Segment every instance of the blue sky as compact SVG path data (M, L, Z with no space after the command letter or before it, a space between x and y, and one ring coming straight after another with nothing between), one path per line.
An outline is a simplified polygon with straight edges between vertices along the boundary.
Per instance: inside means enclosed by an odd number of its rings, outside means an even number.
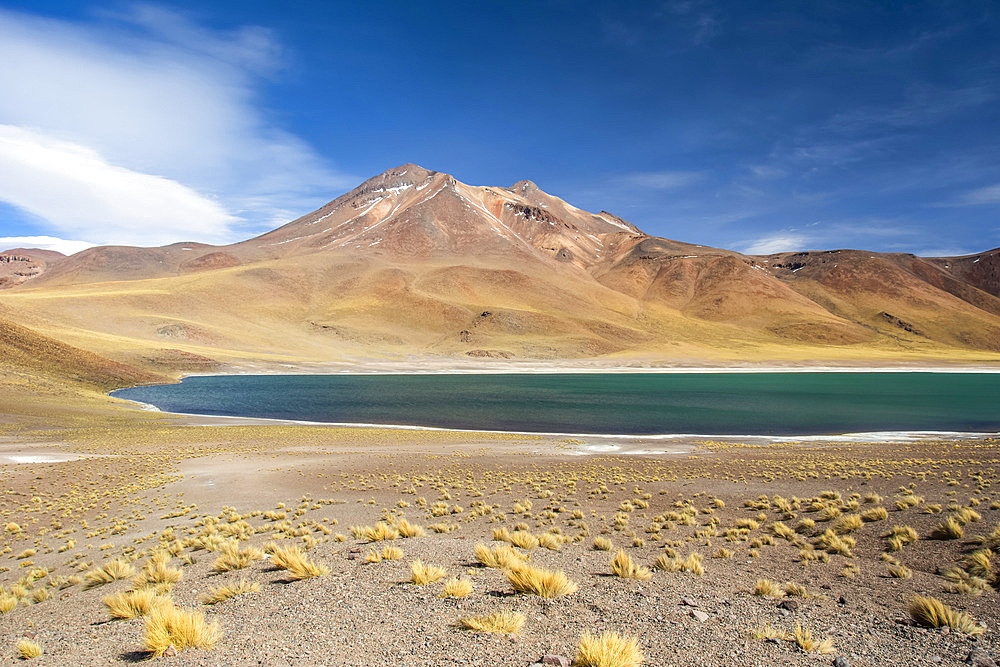
M565 1L517 2L168 2L160 3L0 2L0 245L67 245L54 240L149 245L189 239L218 243L246 238L306 213L384 169L412 161L472 184L509 185L524 178L584 209L612 211L654 235L751 252L852 247L933 255L972 253L1000 246L1000 9L996 2L774 2L691 0L619 3Z

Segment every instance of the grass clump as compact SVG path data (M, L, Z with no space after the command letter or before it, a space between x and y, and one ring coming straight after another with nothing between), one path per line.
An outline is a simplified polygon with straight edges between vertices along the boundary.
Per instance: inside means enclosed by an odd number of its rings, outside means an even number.
M866 522L872 522L884 520L888 518L888 511L883 507L875 507L862 512L860 516Z
M832 640L829 638L822 640L818 640L813 637L811 631L796 623L796 627L792 636L795 643L805 652L810 653L828 654L834 651Z
M16 648L19 658L26 660L32 659L41 656L43 652L40 645L27 639L17 641Z
M426 585L438 581L448 574L445 568L438 566L424 564L419 558L411 563L411 574L410 583L417 585Z
M468 596L473 591L473 583L470 579L462 578L461 579L453 577L444 584L440 597L447 598L463 598Z
M300 580L329 574L329 568L325 565L311 561L300 548L296 546L282 547L272 545L264 550L270 553L272 562L275 567L287 571L291 579Z
M395 527L401 537L406 538L414 538L426 535L426 530L421 526L410 522L405 518L399 520L395 525Z
M593 549L600 551L609 551L613 548L613 544L611 540L606 538L600 537L596 537L593 542Z
M386 545L381 551L377 551L373 548L366 557L366 561L372 563L377 563L386 560L399 560L404 556L404 552L400 548L393 545Z
M159 551L148 560L133 581L136 587L154 586L161 590L166 589L180 581L183 576L182 570L169 566L171 555L165 551Z
M505 544L499 545L491 549L485 545L480 543L475 546L475 553L477 561L486 567L497 569L509 569L526 561L526 556L512 547Z
M18 603L18 598L14 595L9 593L0 594L0 614L4 614L9 613L17 607Z
M925 627L937 628L945 626L963 633L971 635L977 635L984 632L984 628L976 623L975 619L966 613L957 611L935 598L930 596L914 595L907 604L906 609L909 616L916 622Z
M217 587L202 595L198 600L205 605L212 605L220 603L236 596L252 592L259 592L261 589L260 584L243 579L234 584Z
M912 571L905 565L898 563L890 563L887 567L887 573L889 577L893 578L908 579L912 578Z
M785 594L780 585L767 579L758 579L753 590L753 594L757 596L772 597L781 597Z
M135 571L133 565L122 559L114 559L105 564L101 567L87 573L84 578L84 589L86 590L132 576Z
M951 516L934 528L930 534L931 539L942 540L947 540L960 539L964 533L963 525L953 516Z
M596 636L586 632L581 636L573 663L574 667L637 667L643 663L644 656L639 647L637 637L623 635L613 632L606 632Z
M532 594L547 598L553 598L575 593L578 589L578 584L568 579L562 571L547 570L522 564L507 570L507 577L514 589L519 593Z
M231 541L226 543L219 551L219 555L213 563L212 568L215 572L223 572L246 568L254 562L260 560L264 557L264 553L258 549L253 547L249 547L241 550L236 542Z
M611 572L617 576L624 578L643 580L647 580L651 578L652 574L648 568L638 566L628 554L623 549L618 551L616 555L611 562Z
M480 616L470 616L461 618L458 623L461 628L479 632L506 634L513 634L519 632L526 619L524 613L507 611L507 610Z
M217 622L206 623L203 612L182 610L172 606L165 605L155 608L145 619L144 646L152 657L160 657L172 646L177 651L192 648L212 649L222 635Z
M122 592L105 596L102 601L107 608L111 619L132 619L147 615L160 605L174 605L170 597L158 595L153 588L142 588L137 590Z

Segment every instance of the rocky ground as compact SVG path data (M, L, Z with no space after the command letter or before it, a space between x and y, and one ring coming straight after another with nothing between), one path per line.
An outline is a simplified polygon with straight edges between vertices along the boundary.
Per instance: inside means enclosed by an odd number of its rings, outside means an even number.
M219 426L148 416L59 428L11 423L0 426L0 470L6 490L1 500L0 584L17 605L0 616L0 656L14 663L18 639L30 639L42 648L36 664L111 664L147 660L144 618L111 621L104 597L141 587L134 575L87 589L87 576L113 559L124 558L138 572L157 550L170 555L168 568L182 573L178 582L155 587L179 608L202 611L222 632L212 649L171 649L155 660L177 665L531 665L547 654L573 659L582 633L613 631L636 637L648 665L988 665L1000 655L997 556L983 548L1000 546L1000 443L993 439L899 443L682 443L665 454L584 454L592 442L534 437L249 424ZM516 592L505 571L478 563L475 545L500 546L505 540L523 541L530 566L562 571L579 589L552 599ZM329 572L297 581L270 554L234 571L214 572L213 564L228 543L240 549L295 545ZM918 626L906 612L915 594L930 595L973 618L974 633ZM615 576L610 563L620 548L642 567L700 553L704 573L651 569L648 579ZM459 619L504 610L522 613L526 621L516 634L485 634L459 628ZM373 542L364 532L381 522L399 528L403 519L422 528L423 536ZM207 591L244 579L260 588L211 606L199 600ZM799 625L833 644L830 653L807 652L785 635ZM416 560L445 568L445 578L421 587L408 582ZM442 597L445 582L453 577L471 580L473 592L462 598ZM760 579L801 586L779 597L755 594ZM953 516L962 536L932 540L936 528ZM403 552L398 559L369 562L368 555L391 544ZM895 527L911 527L919 539L902 545L890 539ZM663 451L662 445L637 443L641 451ZM758 639L769 627L777 637Z

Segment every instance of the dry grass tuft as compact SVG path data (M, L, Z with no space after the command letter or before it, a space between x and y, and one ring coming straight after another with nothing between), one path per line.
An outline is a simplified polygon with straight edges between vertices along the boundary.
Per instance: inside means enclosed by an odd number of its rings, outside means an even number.
M933 597L916 595L908 601L906 608L908 615L919 624L928 627L936 628L945 626L970 635L977 635L984 632L984 628L976 623L975 619L966 613L957 611Z
M459 626L465 629L481 632L507 634L519 633L526 619L524 613L505 611L499 611L488 615L463 617L459 621Z
M497 569L508 569L522 563L527 559L525 555L510 546L505 544L496 546L492 549L483 544L477 544L475 547L475 553L477 561L484 566Z
M107 608L112 619L131 619L147 615L160 605L173 605L173 602L169 596L159 596L153 588L142 588L138 590L123 592L105 596L102 601Z
M637 637L621 635L614 632L605 632L598 636L584 633L580 639L573 665L579 667L637 667L643 663L644 656L639 648Z
M575 593L578 589L578 584L568 579L562 571L547 570L530 566L525 564L520 564L506 571L508 579L516 592L536 595L547 598L553 598Z
M601 537L594 538L593 547L595 550L604 551L609 551L613 548L613 544L611 540Z
M86 574L84 580L84 589L86 590L132 576L135 571L133 565L122 559L114 559L105 564L101 567L91 571Z
M810 631L797 623L793 636L793 640L804 652L811 653L828 654L834 651L832 640L828 638L821 641L814 639Z
M202 604L209 605L217 604L236 596L252 592L259 592L261 589L260 584L242 579L235 584L229 585L225 585L212 589L208 592L200 596L199 600Z
M18 598L14 595L9 593L0 594L0 614L5 614L14 610L18 604Z
M780 585L767 579L758 579L753 590L753 594L758 596L773 597L781 597L785 594Z
M518 530L510 534L510 543L518 547L528 550L533 550L539 548L539 541L536 536L526 531L522 531Z
M171 555L165 551L159 551L148 560L133 581L136 587L152 586L169 587L181 580L183 574L181 570L169 566Z
M16 647L19 657L24 660L32 659L41 656L43 652L40 645L32 641L25 639L17 641Z
M290 578L300 580L329 574L329 569L325 564L312 562L298 546L281 547L272 545L270 549L271 559L275 567L288 571Z
M417 585L426 585L437 581L443 578L447 573L446 569L440 566L426 565L418 559L411 563L411 574L410 583Z
M643 580L647 580L651 578L652 574L648 568L638 566L628 554L623 550L619 550L611 562L611 572L619 577Z
M946 540L960 539L964 533L963 525L953 516L951 516L934 528L930 534L931 539Z
M212 648L222 635L217 622L206 623L203 612L180 610L173 606L164 605L153 610L145 619L145 628L144 645L152 657L161 657L171 646L178 651L188 648L200 648L208 650Z
M461 579L453 577L445 583L440 597L464 598L471 594L473 587L473 583L471 579L463 578Z
M215 572L223 572L246 568L254 562L260 560L264 557L264 553L258 549L253 547L249 547L241 550L236 542L228 541L219 549L219 555L213 563L212 568Z
M395 525L395 527L401 537L406 538L414 538L426 535L426 530L421 526L410 522L405 518L399 520Z

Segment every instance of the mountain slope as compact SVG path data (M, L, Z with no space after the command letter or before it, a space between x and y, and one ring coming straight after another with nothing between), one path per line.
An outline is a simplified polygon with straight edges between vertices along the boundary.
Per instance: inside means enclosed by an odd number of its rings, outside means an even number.
M0 293L0 302L41 333L119 360L159 369L183 369L216 362L277 364L352 358L423 356L554 359L609 356L667 361L728 360L1000 359L1000 306L997 251L964 258L930 259L856 251L786 253L762 257L649 236L611 213L587 213L523 180L509 188L468 186L444 174L407 164L378 175L313 212L261 236L227 246L182 243L160 248L101 247L61 259L26 283Z

